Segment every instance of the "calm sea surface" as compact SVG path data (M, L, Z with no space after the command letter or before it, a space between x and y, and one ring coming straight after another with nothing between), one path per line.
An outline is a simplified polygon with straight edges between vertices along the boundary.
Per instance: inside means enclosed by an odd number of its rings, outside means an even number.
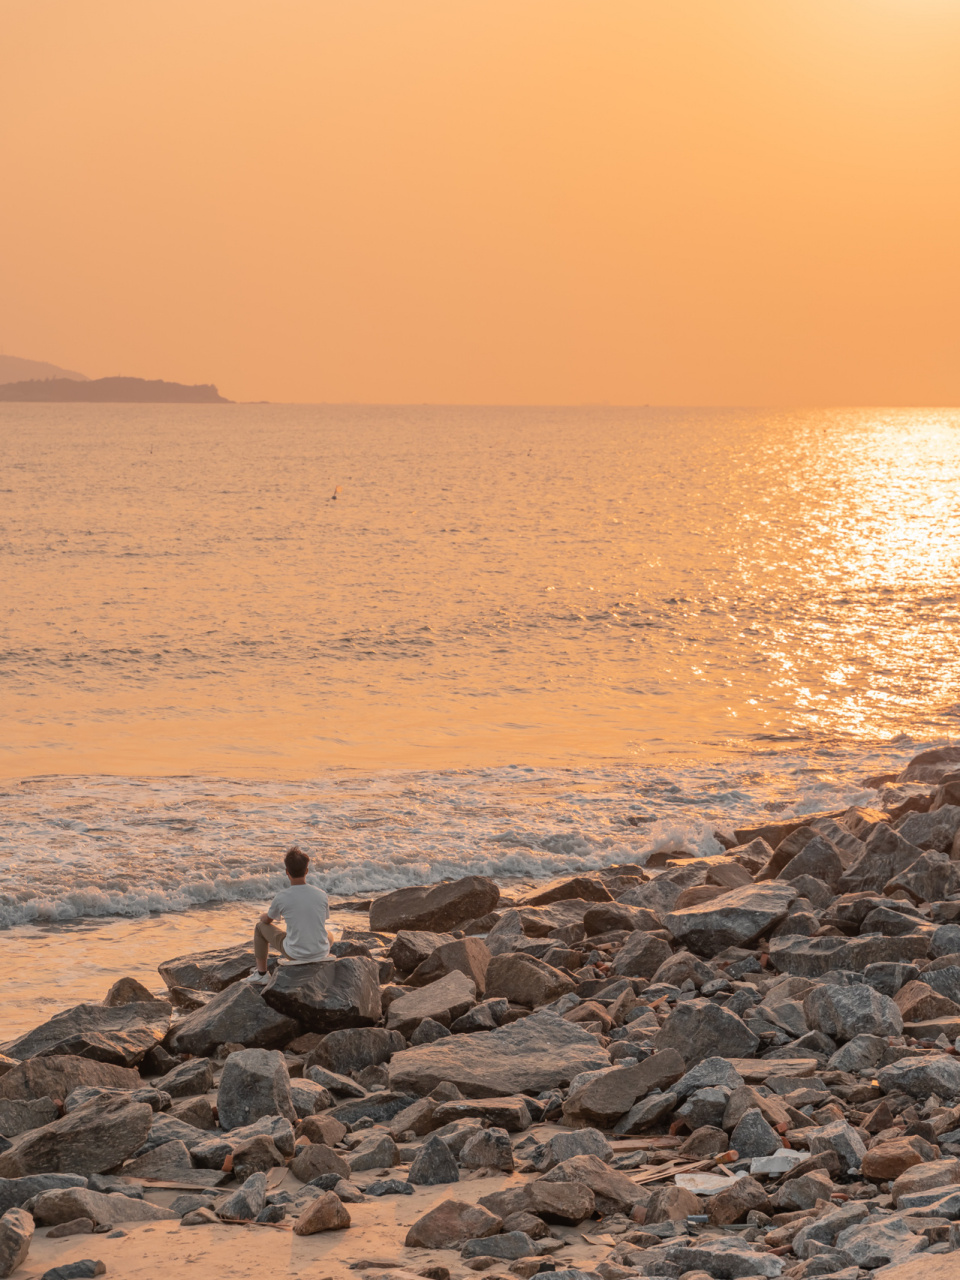
M0 925L0 945L47 976L7 995L6 1010L102 992L116 946L131 972L148 974L166 954L231 938L275 883L277 851L298 839L331 891L350 895L474 869L528 877L634 858L655 847L712 848L712 829L757 812L795 812L873 798L863 777L897 767L919 747L960 734L960 410L768 411L566 408L0 405Z

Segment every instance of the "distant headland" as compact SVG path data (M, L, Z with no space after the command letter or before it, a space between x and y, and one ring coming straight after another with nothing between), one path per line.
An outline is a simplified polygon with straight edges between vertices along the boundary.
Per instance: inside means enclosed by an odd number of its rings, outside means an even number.
M135 377L110 377L81 381L75 378L56 377L0 383L0 401L7 402L188 403L233 403L220 395L216 386L210 384L188 385L160 380L147 380Z

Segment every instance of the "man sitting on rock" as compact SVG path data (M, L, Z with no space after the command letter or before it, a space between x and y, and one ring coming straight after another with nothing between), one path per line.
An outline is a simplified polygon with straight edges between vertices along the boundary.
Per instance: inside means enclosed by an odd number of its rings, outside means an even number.
M305 883L310 858L296 846L287 851L284 860L289 886L279 891L264 914L260 916L254 932L254 950L257 968L246 978L250 984L263 985L268 981L268 955L271 945L293 964L305 964L327 959L331 950L326 925L329 912L328 896L321 888ZM273 923L281 917L287 926L285 931Z

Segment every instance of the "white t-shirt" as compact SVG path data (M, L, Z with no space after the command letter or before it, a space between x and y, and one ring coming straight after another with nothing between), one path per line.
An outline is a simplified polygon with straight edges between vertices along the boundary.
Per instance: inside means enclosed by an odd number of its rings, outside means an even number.
M270 904L267 913L272 919L283 918L286 928L286 936L283 946L284 952L291 960L302 963L317 961L328 958L330 949L325 923L328 916L329 906L327 894L321 889L312 885L290 885L278 893Z

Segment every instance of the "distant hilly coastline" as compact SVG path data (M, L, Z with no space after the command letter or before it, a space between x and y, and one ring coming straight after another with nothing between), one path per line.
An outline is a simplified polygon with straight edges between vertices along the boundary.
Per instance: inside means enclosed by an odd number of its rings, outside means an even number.
M88 381L87 375L60 367L47 361L32 360L0 353L0 384L5 384L29 380L57 378L83 382Z
M0 383L0 402L177 403L233 403L220 395L216 386L210 384L188 385L160 380L149 380L133 377L115 377L81 380L82 374Z

